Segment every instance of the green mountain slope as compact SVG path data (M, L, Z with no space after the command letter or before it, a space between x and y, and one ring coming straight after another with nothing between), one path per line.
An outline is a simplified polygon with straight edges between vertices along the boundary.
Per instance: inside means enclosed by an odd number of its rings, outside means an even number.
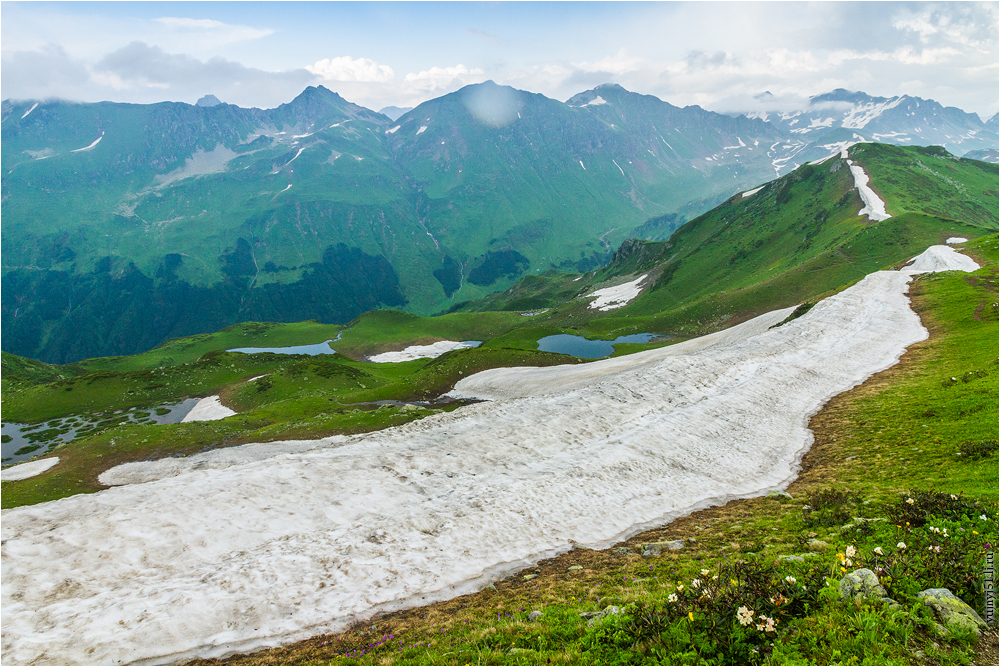
M684 109L606 85L568 104L487 82L426 103L394 121L350 103L324 88L309 88L289 104L270 110L216 106L40 103L3 103L3 268L8 287L3 294L3 350L55 362L145 350L170 337L212 331L237 321L317 319L342 323L373 307L389 306L427 314L511 285L521 274L555 268L585 270L602 264L613 249L649 217L666 216L675 224L767 176L772 167L767 154L747 148L779 138L780 131L763 121L736 119L695 108Z
M838 156L818 164L806 165L753 191L741 193L679 228L666 243L626 243L608 266L582 277L555 273L524 280L511 289L478 302L459 305L458 310L509 310L551 308L545 317L555 326L569 326L603 336L640 330L681 335L708 333L772 309L794 305L847 285L873 271L886 268L952 236L972 238L997 230L997 166L955 157L938 148L903 148L877 144L858 144L849 149L850 159L864 168L873 189L885 199L890 218L879 223L857 214L864 206L846 161ZM625 282L644 274L649 276L644 293L624 308L603 313L589 309L585 296L598 287Z

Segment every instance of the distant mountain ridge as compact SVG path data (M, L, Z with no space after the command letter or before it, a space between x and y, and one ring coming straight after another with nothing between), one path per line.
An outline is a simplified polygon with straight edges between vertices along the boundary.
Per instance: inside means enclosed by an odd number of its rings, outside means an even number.
M820 132L792 132L805 122L721 115L695 106L682 108L613 84L599 86L561 102L487 81L429 101L394 118L351 103L324 87L309 87L289 103L268 110L169 103L146 105L22 101L2 103L3 293L3 350L60 363L88 356L136 352L165 338L217 329L237 321L318 318L342 323L375 306L392 306L426 314L509 287L520 275L556 268L583 271L602 265L625 238L666 239L678 226L738 192L867 137L846 110ZM821 102L864 106L866 100L830 100Z
M1000 144L996 116L984 123L977 114L967 113L955 107L944 107L935 101L905 95L888 98L871 96L864 93L838 89L812 97L806 109L792 112L752 112L743 115L777 125L798 141L807 142L811 150L802 153L803 161L814 158L817 148L851 139L844 130L865 140L898 145L940 145L958 156L973 150L996 149Z

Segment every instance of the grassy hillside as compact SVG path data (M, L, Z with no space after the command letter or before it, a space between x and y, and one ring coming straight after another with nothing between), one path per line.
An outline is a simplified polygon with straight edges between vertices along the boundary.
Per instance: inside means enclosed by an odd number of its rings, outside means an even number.
M581 276L553 273L525 279L507 291L478 302L460 304L456 310L551 309L540 319L553 326L569 327L600 336L639 331L679 335L702 334L731 325L770 310L794 305L842 288L873 271L887 268L953 236L972 238L997 230L997 166L956 158L939 149L901 148L875 144L859 144L850 149L851 159L864 167L877 194L885 193L890 218L877 223L857 213L864 207L845 161L837 157L816 165L805 165L745 196L743 192L679 228L666 243L628 243L605 268ZM597 288L648 273L651 284L636 301L607 315L589 309L582 296ZM961 205L949 205L962 193ZM926 170L936 170L932 179Z

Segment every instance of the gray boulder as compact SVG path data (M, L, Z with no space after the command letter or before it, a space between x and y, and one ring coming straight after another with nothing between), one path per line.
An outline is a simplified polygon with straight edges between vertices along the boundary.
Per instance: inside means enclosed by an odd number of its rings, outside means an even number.
M984 628L988 625L976 611L946 588L935 588L922 591L917 593L917 597L926 605L932 609L946 627L952 628L971 629L979 633L980 628Z
M839 583L839 591L842 599L852 598L873 598L882 599L887 598L887 592L881 585L876 575L870 570L866 568L860 568L846 575Z
M587 626L591 627L601 620L603 618L607 616L621 614L620 606L610 606L601 611L579 613L581 617L587 620Z
M679 550L684 548L686 542L682 539L663 542L647 543L642 544L642 555L647 557L652 556L659 556L664 550Z
M533 610L535 611L530 612L528 616L529 621L536 621L543 616L542 612L537 610Z
M827 542L817 539L812 539L806 544L810 551L815 552L819 552L824 551L830 548L830 546Z

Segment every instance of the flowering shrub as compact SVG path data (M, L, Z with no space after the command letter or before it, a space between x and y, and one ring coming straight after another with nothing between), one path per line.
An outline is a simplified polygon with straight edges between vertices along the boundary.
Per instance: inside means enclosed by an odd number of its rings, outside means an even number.
M620 650L626 648L650 650L660 661L674 663L702 662L707 655L724 664L757 664L768 657L774 641L790 619L803 617L827 582L822 574L814 571L804 575L782 575L773 564L755 558L750 560L740 560L723 566L715 576L705 568L689 584L679 583L663 602L642 601L627 606L622 615L613 617L607 626L594 630L593 645Z
M964 517L973 517L985 513L985 508L979 503L954 494L932 491L911 490L908 494L902 494L895 503L886 504L885 509L887 517L894 523L901 526L919 527L925 525L931 516L949 520L958 520Z

